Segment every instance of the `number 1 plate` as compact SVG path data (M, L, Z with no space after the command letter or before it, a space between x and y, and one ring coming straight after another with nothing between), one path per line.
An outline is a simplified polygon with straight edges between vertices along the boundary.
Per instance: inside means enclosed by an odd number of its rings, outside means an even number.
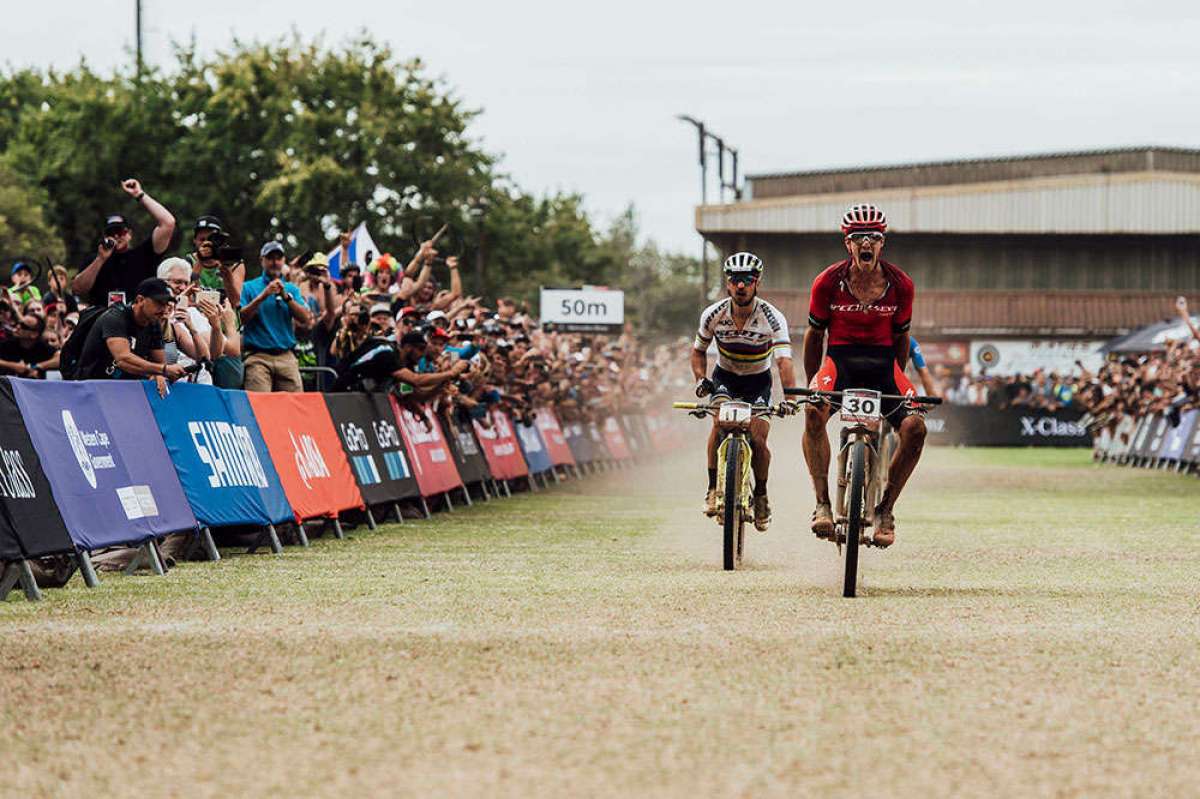
M880 426L881 416L881 393L873 390L857 389L848 389L843 391L840 417L843 422L860 425L876 431Z

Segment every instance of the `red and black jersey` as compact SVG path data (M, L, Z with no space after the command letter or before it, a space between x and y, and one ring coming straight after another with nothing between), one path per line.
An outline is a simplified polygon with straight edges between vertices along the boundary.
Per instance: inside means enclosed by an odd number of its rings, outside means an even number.
M892 346L896 336L908 330L911 324L915 289L911 278L896 266L881 259L879 263L886 281L882 295L871 304L862 304L848 289L848 279L852 261L848 259L829 266L813 282L810 298L809 323L812 327L829 330L828 346L851 344Z

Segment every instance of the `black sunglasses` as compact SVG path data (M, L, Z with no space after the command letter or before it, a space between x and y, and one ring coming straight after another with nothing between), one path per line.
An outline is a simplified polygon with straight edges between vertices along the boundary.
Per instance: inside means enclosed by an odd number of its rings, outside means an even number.
M883 241L884 237L884 234L879 232L859 232L849 234L849 239L854 242L861 243L866 241L875 242Z
M750 274L735 274L728 277L728 282L735 285L748 285L757 282L758 277Z

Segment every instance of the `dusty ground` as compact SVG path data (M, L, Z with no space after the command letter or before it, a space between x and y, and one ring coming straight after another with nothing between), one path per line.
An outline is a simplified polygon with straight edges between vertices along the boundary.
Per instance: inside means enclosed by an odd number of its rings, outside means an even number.
M720 572L718 528L697 515L700 493L693 461L685 458L495 505L289 551L180 566L164 578L111 576L94 592L75 584L35 606L13 599L0 607L0 795L74 796L457 795L885 796L890 795L1194 795L1200 780L1200 576L1196 479L1089 465L1083 452L931 451L898 511L898 545L864 554L862 597L842 600L835 549L803 532L811 503L795 466L778 454L772 485L777 521L769 533L750 538L745 571Z

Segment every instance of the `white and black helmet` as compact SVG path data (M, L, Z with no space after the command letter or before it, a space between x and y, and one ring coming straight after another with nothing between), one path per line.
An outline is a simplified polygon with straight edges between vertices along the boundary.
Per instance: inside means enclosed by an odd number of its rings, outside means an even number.
M760 258L749 252L738 252L731 255L723 262L723 273L727 277L737 274L750 274L757 278L762 276L763 264Z

